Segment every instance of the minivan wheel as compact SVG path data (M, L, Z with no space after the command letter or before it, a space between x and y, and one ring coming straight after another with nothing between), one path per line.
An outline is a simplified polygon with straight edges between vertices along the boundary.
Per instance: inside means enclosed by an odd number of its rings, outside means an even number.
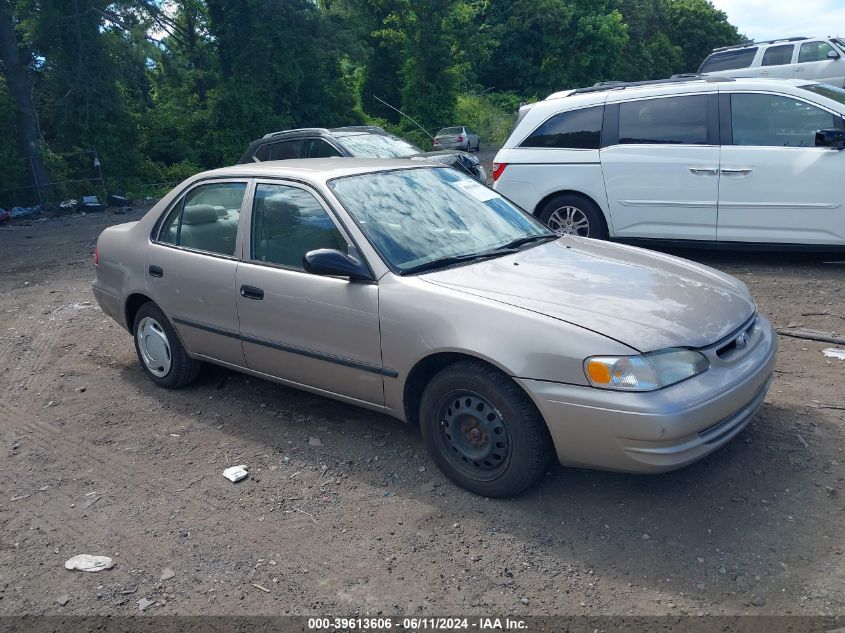
M569 194L562 194L551 198L543 205L538 214L539 219L555 232L562 235L575 235L600 239L606 239L608 235L606 223L600 209L590 200L581 196Z
M472 492L488 497L513 497L534 483L547 469L553 454L552 442L542 416L528 397L510 377L489 366L473 361L461 361L442 370L427 384L421 400L420 417L422 434L427 448L438 467L454 482Z
M187 353L166 316L153 302L147 302L139 308L134 320L133 331L136 350L141 365L148 377L160 386L173 389L188 385L196 379L201 367L201 362L191 358Z

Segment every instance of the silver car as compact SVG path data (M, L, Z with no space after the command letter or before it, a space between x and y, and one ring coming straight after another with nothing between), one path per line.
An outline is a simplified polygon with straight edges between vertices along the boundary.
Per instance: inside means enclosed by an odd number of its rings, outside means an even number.
M157 384L171 389L189 384L206 361L374 410L420 426L426 446L442 471L461 486L484 496L514 496L543 475L554 454L564 464L634 472L658 472L687 465L727 443L747 425L764 400L775 364L776 337L743 283L718 271L667 255L574 236L558 236L491 189L448 167L403 161L342 158L299 160L241 165L198 174L175 188L139 221L107 228L98 239L94 292L103 310L131 332L144 372Z
M433 149L456 149L468 152L476 151L480 151L480 137L465 126L459 126L440 129L435 136L432 145Z

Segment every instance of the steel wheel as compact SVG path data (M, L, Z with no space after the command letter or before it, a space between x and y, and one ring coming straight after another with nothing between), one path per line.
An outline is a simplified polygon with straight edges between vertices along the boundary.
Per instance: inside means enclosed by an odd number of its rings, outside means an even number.
M563 235L578 235L584 237L590 236L590 222L587 216L582 210L577 207L567 205L554 210L550 215L547 222L550 229L556 233Z
M170 343L164 330L157 320L149 316L139 320L136 335L140 356L146 367L154 376L163 377L170 372L172 364L172 355Z
M450 462L452 466L466 476L478 481L490 481L498 478L507 467L511 451L511 440L509 428L501 413L485 398L474 392L466 390L458 390L448 394L440 400L436 412L438 423L437 441L445 458Z

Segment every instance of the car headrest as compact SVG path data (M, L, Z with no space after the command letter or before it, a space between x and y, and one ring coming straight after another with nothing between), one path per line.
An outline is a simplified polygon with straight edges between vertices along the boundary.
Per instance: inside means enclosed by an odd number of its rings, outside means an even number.
M190 225L212 223L218 221L218 213L214 206L207 204L199 204L185 207L183 213L183 223Z

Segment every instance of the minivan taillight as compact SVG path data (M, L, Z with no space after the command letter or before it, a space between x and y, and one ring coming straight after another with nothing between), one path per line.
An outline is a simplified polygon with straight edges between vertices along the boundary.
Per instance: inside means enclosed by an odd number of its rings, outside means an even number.
M504 163L494 163L492 166L492 173L493 181L496 182L503 173L508 164Z
M462 135L459 135L457 138L457 142L463 142L463 140L464 140Z
M99 263L99 255L98 246L95 246L95 247L93 254L94 264L96 267Z

